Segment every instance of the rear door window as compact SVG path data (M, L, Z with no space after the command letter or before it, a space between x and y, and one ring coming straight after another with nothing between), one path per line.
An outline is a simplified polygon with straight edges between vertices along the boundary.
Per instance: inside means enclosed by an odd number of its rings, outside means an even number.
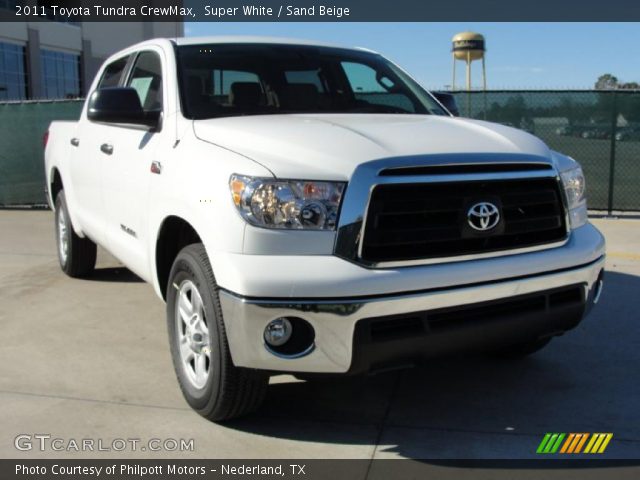
M98 85L98 88L102 88L115 87L119 85L121 78L126 66L130 56L126 56L112 62L106 66L104 70L101 78Z
M161 111L163 104L162 75L162 70L160 57L157 53L149 51L143 51L137 57L131 74L126 85L135 89L138 94L143 110L148 111Z

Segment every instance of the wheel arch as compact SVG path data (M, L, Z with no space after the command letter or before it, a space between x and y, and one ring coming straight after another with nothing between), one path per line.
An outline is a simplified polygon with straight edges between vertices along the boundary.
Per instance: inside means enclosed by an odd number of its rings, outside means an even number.
M56 199L63 190L65 193L65 199L67 203L67 208L73 230L82 238L86 238L82 229L81 224L77 215L72 189L72 185L68 182L65 189L65 184L60 166L53 166L50 171L50 175L46 181L47 185L48 195L47 199L50 204L50 208L55 211Z
M163 220L159 228L155 248L155 274L159 291L165 301L170 271L174 261L181 249L188 245L195 243L202 243L201 237L193 225L182 217L175 215L170 215Z
M57 167L53 167L51 171L50 177L49 192L52 209L54 209L57 196L59 192L63 190L64 186L61 175Z

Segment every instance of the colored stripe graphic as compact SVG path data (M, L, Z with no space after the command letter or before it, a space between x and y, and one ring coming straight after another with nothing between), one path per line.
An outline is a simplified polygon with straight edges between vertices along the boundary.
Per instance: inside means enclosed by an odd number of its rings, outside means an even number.
M551 436L551 434L550 433L546 433L538 447L536 453L540 454L544 452L544 449L547 443Z
M586 447L584 453L591 453L591 450L594 444L597 439L597 434L593 434L591 438Z
M581 451L589 435L588 433L583 433L582 436L581 440L580 440L575 449L574 453L581 453Z
M584 453L589 453L593 454L598 453L603 453L607 447L613 435L612 433L595 433L592 438L589 442L586 448Z
M575 449L578 443L581 438L581 434L577 433L576 433L573 441L569 447L567 453L571 453L570 454L575 452Z
M576 435L575 433L570 433L560 451L562 454L566 453L569 447L573 441Z
M537 449L537 453L552 454L557 452L566 434L564 433L546 433Z
M574 440L566 453L572 453L576 454L580 452L586 440L589 435L588 433L576 433Z
M606 437L601 446L598 452L599 453L603 453L607 447L613 436L613 434L612 433L608 433L607 432Z
M544 450L543 453L551 453L551 450L555 443L558 436L558 434L557 433L553 433L550 438L546 445Z
M564 454L573 454L588 453L592 454L604 452L613 437L613 433L596 433L592 434L588 433L546 433L543 438L536 451L539 454L553 454L557 453Z
M565 438L565 433L560 433L558 436L556 441L552 448L551 447L550 453L554 454L555 453L557 452L560 447L561 444L563 439Z

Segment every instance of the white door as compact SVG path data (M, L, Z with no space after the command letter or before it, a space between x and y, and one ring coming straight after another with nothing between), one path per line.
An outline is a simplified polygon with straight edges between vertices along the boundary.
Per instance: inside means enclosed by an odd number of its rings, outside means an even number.
M148 213L149 209L148 200L149 187L152 175L158 174L151 167L162 139L161 133L142 126L123 126L111 126L109 145L112 154L104 155L102 162L103 187L102 191L107 214L107 238L109 250L137 274L148 280L149 251L147 243ZM144 111L163 111L163 82L161 58L157 51L149 50L138 53L125 85L136 89Z
M71 145L70 172L75 195L73 208L79 219L85 233L96 242L104 244L106 240L106 213L102 189L103 178L102 171L102 162L106 154L101 150L103 145L111 142L114 127L89 121L86 117L86 112L83 112L83 117L78 123L78 127L72 138L68 139ZM122 80L129 57L125 56L112 62L104 68L97 88L102 88L118 86Z

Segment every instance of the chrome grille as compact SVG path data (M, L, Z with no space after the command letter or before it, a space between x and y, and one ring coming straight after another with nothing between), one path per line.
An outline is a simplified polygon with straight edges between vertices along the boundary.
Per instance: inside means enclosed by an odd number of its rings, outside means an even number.
M559 182L555 177L542 178L424 183L380 184L373 189L366 218L360 256L364 262L374 263L461 256L530 247L561 241L568 235ZM468 209L473 203L482 201L489 201L499 206L501 217L500 225L488 232L472 232L466 227Z

